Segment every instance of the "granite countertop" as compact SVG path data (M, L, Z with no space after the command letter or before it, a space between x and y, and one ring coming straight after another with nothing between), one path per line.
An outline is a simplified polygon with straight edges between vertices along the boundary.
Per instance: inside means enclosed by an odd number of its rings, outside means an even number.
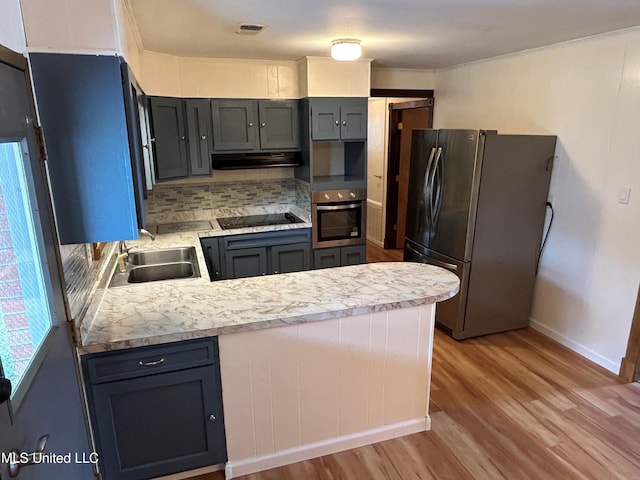
M212 230L197 232L185 232L156 235L155 242L146 237L127 242L128 248L137 250L196 246L201 277L148 283L116 288L105 288L96 299L95 313L82 333L82 344L78 348L80 354L150 345L237 332L402 308L434 303L452 297L459 290L459 280L454 274L438 267L415 263L392 262L360 265L239 279L210 282L199 238L213 236L311 227L307 223L226 230L221 230L214 220Z

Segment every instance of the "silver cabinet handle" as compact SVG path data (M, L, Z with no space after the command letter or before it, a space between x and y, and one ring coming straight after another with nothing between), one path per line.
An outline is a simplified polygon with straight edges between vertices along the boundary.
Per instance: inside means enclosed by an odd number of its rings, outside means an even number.
M359 203L353 203L355 204L351 204L329 205L318 205L315 210L322 211L329 211L334 210L351 209L360 208L363 206Z
M21 468L32 464L39 463L49 438L48 434L41 436L38 442L37 447L35 452L26 455L18 450L12 450L10 453L10 459L8 467L9 478L13 478L17 477Z
M263 128L266 127L266 123L261 123L261 127Z
M211 422L215 422L216 420L216 419L215 415L211 414L210 416L209 414L208 420Z
M344 126L346 126L347 122L345 121L343 121L342 124Z
M144 366L153 366L161 364L165 362L165 358L160 358L159 360L155 361L147 362L139 361L139 365Z
M207 139L206 135L205 135L201 136L202 141L203 140L206 140Z
M339 121L337 119L335 122L335 125L339 125Z
M251 122L249 122L248 127L253 127L253 123Z
M181 140L183 141L187 138L185 136L181 136Z

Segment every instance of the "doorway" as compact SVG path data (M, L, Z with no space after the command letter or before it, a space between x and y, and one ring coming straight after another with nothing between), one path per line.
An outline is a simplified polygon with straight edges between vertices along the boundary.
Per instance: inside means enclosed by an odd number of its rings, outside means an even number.
M638 290L636 303L626 350L625 356L622 360L619 374L622 379L627 382L640 382L640 285Z
M417 129L431 128L433 124L433 98L389 104L389 150L388 157L387 180L386 217L385 228L384 249L403 248L406 224L407 203L412 130Z
M38 138L26 58L0 45L0 104L3 108L0 117L0 388L0 477L7 480L18 466L20 480L50 479L86 479L94 477L92 465L78 460L89 457L89 444L77 373L77 367L68 331L59 254L45 167ZM26 457L20 454L38 452L46 455ZM61 459L59 463L45 461L52 456Z

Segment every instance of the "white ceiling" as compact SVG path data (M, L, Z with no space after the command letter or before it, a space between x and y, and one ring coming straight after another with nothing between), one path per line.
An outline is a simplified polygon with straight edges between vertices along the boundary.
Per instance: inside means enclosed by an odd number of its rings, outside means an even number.
M361 38L364 57L373 58L375 66L416 69L435 69L640 25L640 0L130 0L145 49L180 56L297 60L305 56L328 56L332 39L350 37ZM258 23L268 26L263 32L254 36L236 35L235 30L238 23Z

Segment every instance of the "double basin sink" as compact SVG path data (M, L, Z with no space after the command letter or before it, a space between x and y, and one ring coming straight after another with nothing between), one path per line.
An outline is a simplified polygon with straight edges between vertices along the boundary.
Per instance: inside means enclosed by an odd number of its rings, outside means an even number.
M124 273L117 268L111 280L110 287L126 286L143 283L158 281L200 277L195 246L130 252L126 261L126 268Z

